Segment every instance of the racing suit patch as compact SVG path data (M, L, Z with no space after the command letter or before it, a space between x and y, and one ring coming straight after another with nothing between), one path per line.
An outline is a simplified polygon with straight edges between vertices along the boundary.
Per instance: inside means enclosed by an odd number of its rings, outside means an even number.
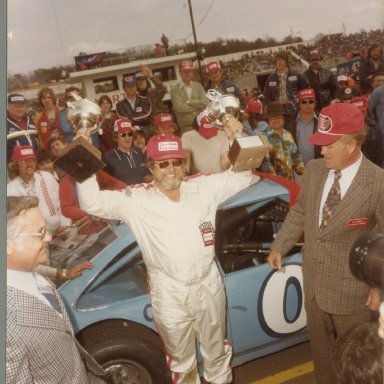
M199 227L202 237L204 244L206 247L214 244L215 232L215 230L212 223L209 221L207 222L203 222L203 223L199 225Z
M126 196L128 197L132 197L132 192L131 188L128 187L123 190Z

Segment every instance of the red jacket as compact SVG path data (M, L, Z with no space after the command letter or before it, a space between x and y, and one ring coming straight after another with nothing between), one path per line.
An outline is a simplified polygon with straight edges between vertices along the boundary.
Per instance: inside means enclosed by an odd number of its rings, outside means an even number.
M60 126L59 117L59 113L60 109L55 106L55 124L50 124L48 117L45 111L38 114L35 120L35 124L38 131L38 136L40 144L41 149L47 149L47 143L51 137L52 131L56 131L58 136L65 141L65 135Z
M74 222L79 220L88 215L85 211L81 210L79 206L77 195L76 182L72 177L67 174L60 179L59 190L59 196L61 208L61 212L64 216L73 220ZM115 190L127 188L127 184L111 176L101 169L100 171L96 172L96 176L99 186L101 190Z

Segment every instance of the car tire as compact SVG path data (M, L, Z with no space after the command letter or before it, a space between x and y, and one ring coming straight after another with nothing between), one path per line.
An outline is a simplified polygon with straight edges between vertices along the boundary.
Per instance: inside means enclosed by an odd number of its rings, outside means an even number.
M77 336L80 343L96 360L106 371L109 377L113 377L112 383L123 384L171 384L171 374L166 364L166 358L163 344L159 336L153 331L142 325L128 321L122 320L112 320L93 325L80 332Z

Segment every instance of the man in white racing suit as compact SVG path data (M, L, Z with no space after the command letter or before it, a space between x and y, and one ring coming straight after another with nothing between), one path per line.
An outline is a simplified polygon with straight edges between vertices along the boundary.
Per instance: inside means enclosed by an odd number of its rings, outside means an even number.
M232 355L232 347L225 339L226 298L223 283L215 261L214 245L215 233L215 213L219 204L253 182L251 171L235 173L230 170L219 174L185 177L186 173L185 158L179 137L171 135L156 135L151 138L147 147L147 165L154 177L153 183L130 186L125 191L100 191L94 175L82 183L77 183L78 193L81 208L90 214L109 219L116 219L126 222L132 230L140 247L148 272L154 322L164 343L174 383L200 384L197 366L195 340L198 340L204 363L204 379L210 383L223 384L232 383L232 372L230 362ZM234 124L239 130L242 124L233 118L228 120L227 124Z

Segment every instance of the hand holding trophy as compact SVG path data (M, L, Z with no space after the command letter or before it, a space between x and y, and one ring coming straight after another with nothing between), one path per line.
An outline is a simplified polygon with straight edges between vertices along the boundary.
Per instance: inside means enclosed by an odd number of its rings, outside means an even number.
M268 154L269 146L266 138L262 136L251 136L243 137L243 127L238 118L240 113L240 103L238 99L231 94L227 94L223 95L212 89L207 91L207 96L211 101L204 112L208 121L217 127L223 129L227 135L230 143L230 149L228 155L229 161L231 162L233 171L243 171L257 168L261 163L264 157Z
M82 99L80 96L73 94L75 98L75 102L67 102L68 108L66 114L67 119L71 128L76 135L72 143L67 146L63 151L62 155L56 160L56 164L71 176L78 182L82 182L96 172L105 166L101 159L101 152L90 143L90 138L92 134L98 132L101 118L101 110L98 105L86 99Z

